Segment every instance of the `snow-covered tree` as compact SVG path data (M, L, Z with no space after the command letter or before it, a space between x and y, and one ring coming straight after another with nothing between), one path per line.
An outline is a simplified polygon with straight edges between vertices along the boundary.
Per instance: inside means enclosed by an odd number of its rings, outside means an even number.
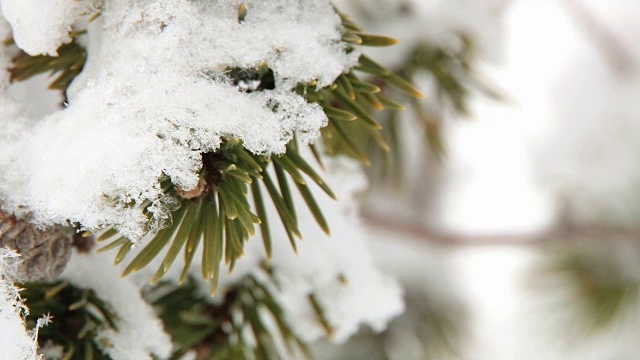
M390 46L396 40L367 33L327 1L128 1L1 1L1 27L0 120L4 123L0 147L2 228L0 243L23 256L18 264L12 252L2 256L3 305L2 333L12 333L2 355L13 358L100 358L127 359L162 358L273 358L304 356L308 343L323 336L342 342L365 323L379 330L403 309L400 286L375 267L358 224L354 197L366 184L359 165L349 154L366 163L362 140L370 137L386 148L372 109L401 109L401 104L379 92L388 85L418 99L423 95L408 82L363 54L363 46ZM26 81L34 88L47 82L53 91L42 97L16 90L16 83ZM346 128L346 122L358 123L358 128Z

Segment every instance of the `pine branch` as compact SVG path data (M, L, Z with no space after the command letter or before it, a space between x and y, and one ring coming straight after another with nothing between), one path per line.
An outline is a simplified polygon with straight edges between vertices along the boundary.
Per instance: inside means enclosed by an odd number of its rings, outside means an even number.
M50 77L55 77L49 85L49 89L66 91L75 77L80 74L86 61L87 54L85 49L80 45L75 40L71 42L63 45L58 50L58 56L39 55L31 56L22 51L12 59L12 64L10 70L10 81L23 81L42 73L49 72ZM13 43L12 39L9 43Z
M636 264L627 261L639 252L637 244L623 237L607 236L589 237L572 233L555 240L566 240L546 248L529 280L534 291L547 293L551 292L564 293L564 297L557 303L558 308L551 311L561 311L568 321L567 324L576 336L594 335L610 329L619 321L631 315L640 297L640 276Z
M182 285L166 293L163 289L171 284L160 284L150 291L147 297L151 299L173 340L176 347L171 359L179 359L187 352L195 350L197 359L282 359L286 354L290 357L301 356L311 358L310 352L303 341L296 336L285 318L285 312L268 288L252 276L248 276L227 293L219 304L214 305L198 293L197 285L193 279L189 279ZM285 348L280 348L281 343Z
M99 330L109 328L117 331L118 317L108 304L96 296L92 290L81 289L61 281L52 283L27 283L19 285L24 289L21 293L30 312L27 318L27 326L34 329L39 318L44 314L53 319L49 324L39 329L38 336L38 343L40 348L57 345L62 347L62 359L69 359L106 360L111 359L102 350L105 344L100 344L97 335Z
M272 239L270 231L273 227L267 215L267 200L271 203L294 250L298 239L302 237L298 224L298 209L294 208L294 198L299 195L321 229L329 235L330 228L309 186L312 182L331 198L335 198L334 194L317 172L299 153L295 139L288 146L285 154L274 156L258 156L247 151L240 140L226 136L216 152L202 154L203 166L200 176L200 184L194 189L187 191L177 188L167 181L162 184L168 198L178 199L180 209L173 209L173 224L159 224L149 207L146 211L155 233L149 234L151 238L127 265L122 275L137 271L147 266L162 253L163 261L150 281L154 283L162 279L181 253L185 260L180 280L185 281L199 245L203 247L201 275L211 284L211 294L215 293L222 263L231 270L243 253L245 244L259 226L267 256L271 256ZM370 140L386 151L390 148L380 132L382 127L372 116L373 112L388 108L395 111L403 108L398 102L378 95L381 85L393 87L406 94L420 99L423 95L407 81L363 55L355 68L339 77L332 86L317 89L315 82L299 85L295 90L310 103L319 103L329 119L329 126L322 131L325 151L330 154L347 154L358 158L366 164L370 163L361 145ZM60 75L51 84L52 88L66 90L75 77L80 73L86 60L86 51L74 41L59 48L57 57L21 55L15 59L11 70L14 81L25 80L36 74L49 71ZM214 81L223 81L243 92L271 91L275 88L274 72L263 62L254 68L230 68L207 75ZM356 46L392 46L396 41L388 37L368 34L341 13L344 25L343 38L349 53ZM109 242L98 251L118 249L114 262L121 263L126 259L132 247L131 243L112 229L106 229L96 240ZM360 79L357 73L372 74L376 84ZM247 10L241 4L238 8L238 21L242 22ZM315 157L319 159L317 149L313 148ZM298 195L294 194L293 188L297 189Z
M231 271L243 252L244 244L255 232L256 224L260 229L266 254L270 258L272 242L264 195L265 191L275 208L292 248L296 251L296 238L301 238L290 183L294 184L320 228L326 233L330 232L329 225L308 186L308 178L332 198L336 198L331 190L309 163L299 154L295 140L288 145L286 153L275 156L259 156L249 153L238 139L225 138L220 149L214 153L203 154L204 169L201 174L201 185L188 193L167 185L167 195L181 200L181 209L174 214L174 224L158 232L124 270L123 275L140 270L167 248L163 262L150 281L158 282L170 268L182 249L185 263L180 280L184 282L198 245L203 244L202 275L211 285L211 294L215 294L222 260ZM329 118L330 126L323 132L326 152L345 153L344 146L364 162L368 160L358 145L363 137L372 137L384 150L389 148L379 132L381 127L371 115L372 110L384 108L384 102L394 108L400 108L398 103L375 96L380 87L359 79L355 71L340 76L332 86L318 90L307 84L298 85L297 91L309 101L320 104ZM224 76L227 81L245 92L268 91L275 87L274 73L264 63L253 69L231 68L212 77ZM411 84L362 55L359 67L364 72L375 73L381 82L390 84L413 96L423 96ZM101 251L119 248L116 263L123 261L132 246L128 241L110 230L98 237L98 241L111 240ZM356 35L363 39L362 44L388 45L394 42L383 37L363 34L360 29ZM249 202L249 187L254 204ZM353 29L345 26L345 34ZM348 128L352 122L356 126Z
M340 76L332 87L314 91L304 88L299 90L311 102L316 102L322 106L329 119L329 126L323 129L323 142L326 152L331 155L338 154L348 155L361 161L366 165L371 164L366 153L367 144L371 141L380 149L387 153L390 148L386 140L381 134L382 125L373 117L375 112L387 109L393 114L404 109L403 105L393 100L379 94L381 87L392 87L408 96L418 99L424 98L423 94L410 83L366 56L362 55L357 66L349 72ZM357 74L359 72L372 77L372 82L362 80ZM391 45L390 41L383 44Z
M123 275L140 270L166 249L164 260L151 280L153 284L161 279L175 261L180 251L184 254L185 263L180 280L184 282L198 246L203 245L202 274L211 284L211 293L215 293L222 260L231 269L242 254L245 242L255 234L255 226L259 225L267 255L271 255L271 238L263 193L264 188L277 212L295 250L295 239L302 236L298 228L296 211L293 207L291 187L287 186L289 181L294 183L321 229L328 233L329 227L309 188L307 178L331 197L336 197L323 180L290 144L285 154L271 157L251 155L237 139L226 139L218 152L203 155L204 168L201 174L201 185L193 192L185 192L171 185L166 186L166 195L180 199L181 207L173 215L172 225L157 232L124 270ZM122 237L112 228L97 237L96 242L110 241L98 251L104 251L119 248L116 263L123 261L132 245L128 239ZM250 205L248 191L250 186L254 202ZM272 178L272 171L278 176L277 185Z
M462 45L459 49L454 51L426 42L419 43L407 56L405 62L396 71L404 78L394 77L386 83L372 81L381 88L381 92L376 95L384 106L390 109L400 109L398 103L386 97L396 98L409 97L404 99L413 114L418 126L422 128L427 152L437 160L443 159L446 154L446 146L443 136L443 119L441 113L450 111L463 116L469 115L469 101L472 96L479 94L495 100L501 100L505 97L491 84L481 78L475 66L477 56L473 39L465 34L456 34ZM398 137L397 112L391 111L382 114L378 118L389 138L389 146L393 157L391 161L374 146L364 145L372 157L386 160L381 165L383 176L392 178L396 182L401 182L403 172L402 165L403 161L401 141ZM437 97L431 100L431 105L423 103L403 79L412 79L418 74L427 74L434 80L437 91ZM384 74L384 69L367 59L364 61L368 67L368 72L373 75Z

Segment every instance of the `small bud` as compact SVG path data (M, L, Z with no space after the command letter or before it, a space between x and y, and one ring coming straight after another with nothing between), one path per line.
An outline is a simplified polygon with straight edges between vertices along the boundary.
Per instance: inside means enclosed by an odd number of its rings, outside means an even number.
M176 194L181 197L185 199L191 199L196 198L200 196L208 190L208 186L204 178L201 178L198 183L193 189L186 191L176 185Z

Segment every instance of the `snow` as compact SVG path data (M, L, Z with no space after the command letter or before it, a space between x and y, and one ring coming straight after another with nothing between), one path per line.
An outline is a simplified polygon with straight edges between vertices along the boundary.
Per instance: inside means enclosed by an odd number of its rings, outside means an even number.
M397 282L379 269L368 249L369 234L359 222L357 197L368 184L358 162L346 158L324 159L326 170L322 177L335 193L339 200L334 202L315 186L310 187L331 229L331 236L327 236L318 226L300 197L294 196L294 205L298 212L298 224L304 240L296 242L298 250L295 254L279 222L274 208L267 208L272 233L273 249L272 259L267 261L261 237L257 234L244 246L244 254L237 262L231 274L222 267L216 296L210 299L214 304L222 300L224 294L247 275L253 275L268 286L286 311L287 319L297 335L306 341L314 341L326 335L309 301L309 295L314 294L333 329L332 342L342 342L355 333L361 325L369 326L378 331L384 329L389 321L404 310L401 288ZM140 286L147 285L164 257L160 254L151 264L139 271L128 276ZM203 294L209 294L209 283L201 280L200 274L201 260L201 246L191 265L191 273L199 282ZM164 278L176 281L181 274L183 258L179 256ZM272 279L265 275L260 265L265 262L269 264L274 275ZM133 249L128 257L133 257L140 249ZM121 266L127 265L125 260Z
M19 294L19 289L14 286L13 282L17 280L16 276L19 262L19 255L11 250L4 248L0 248L0 348L2 351L0 354L0 360L31 360L42 359L36 354L37 348L37 343L31 331L27 330L24 318L28 313L28 309L21 301Z
M268 263L273 271L273 279L265 275L260 264L267 261L260 236L253 237L245 247L245 255L239 259L233 271L229 273L223 267L216 297L210 298L212 303L218 303L226 292L247 276L252 275L269 287L286 312L287 319L297 335L309 342L325 337L325 333L309 301L309 295L313 294L321 305L333 331L330 341L343 342L357 331L362 324L379 331L383 330L388 322L404 310L402 290L396 281L379 270L368 248L369 234L359 222L357 197L367 185L359 163L346 158L325 159L326 171L324 178L341 201L336 202L314 187L313 192L331 227L332 237L322 232L300 198L295 199L299 225L304 240L298 242L298 253L294 252L286 236L279 226L274 209L270 210L272 224L273 257ZM117 333L109 331L100 334L115 346L106 349L115 359L146 358L152 349L160 356L170 343L150 307L140 299L139 289L147 285L163 258L161 253L149 266L122 279L119 274L122 269L112 265L113 253L91 254L74 253L70 262L61 276L76 286L93 289L99 297L110 303L124 322ZM204 294L209 294L209 283L200 279L201 253L197 253L191 267L191 273L198 282ZM183 257L179 256L164 279L177 281L183 266ZM131 251L130 258L140 251L140 247Z
M15 287L14 283L17 279L19 261L19 255L11 250L0 247L0 347L1 351L0 360L14 360L12 359L29 360L41 359L37 354L37 343L26 326L24 318L29 311L19 298L19 289ZM10 99L0 96L0 120L6 130L0 133L0 142L3 142L18 133L24 128L20 118L20 108ZM0 52L0 95L8 85L8 72L4 69L8 68L10 59L5 49L1 47ZM0 16L0 39L6 38L10 31L9 26ZM15 118L15 122L5 123L7 118ZM4 161L6 154L0 154L0 161Z
M359 221L357 195L364 191L367 182L357 162L344 158L339 158L327 163L326 181L336 193L339 201L335 202L318 194L319 205L331 226L332 236L327 236L320 232L314 220L302 209L300 224L304 239L299 245L297 255L288 249L285 241L280 241L280 248L274 251L272 264L277 282L281 292L279 298L287 312L287 316L295 331L306 341L314 341L324 336L324 331L318 322L308 300L308 294L314 294L324 311L325 316L334 330L330 341L343 342L357 331L361 325L366 325L377 331L382 331L390 320L404 311L401 288L396 281L382 272L377 266L368 248L368 239L370 235ZM301 201L296 208L305 209Z
M37 124L27 130L9 131L13 140L2 143L0 194L8 209L18 212L29 212L35 222L45 224L75 221L92 230L114 224L122 234L133 240L139 240L149 229L142 209L150 202L160 209L151 224L163 223L171 205L157 186L162 175L170 176L173 183L184 189L195 188L201 164L200 153L217 150L223 135L242 139L246 148L260 154L281 153L295 134L303 144L315 141L328 120L318 105L308 103L293 91L294 85L314 81L320 86L328 85L357 62L358 51L346 53L341 37L339 18L328 1L246 1L247 16L239 23L236 1L137 1L119 0L104 3L98 18L90 24L79 21L76 29L87 28L88 34L78 41L86 45L90 55L83 71L68 90L68 107L37 120ZM34 46L24 50L45 52L65 41L59 24L69 24L77 10L31 12L37 2L10 3L4 0L3 9L10 12L8 18L19 46ZM274 73L276 89L250 93L241 91L225 75L230 68L254 69L266 64ZM37 23L57 31L35 33L27 24ZM13 113L2 118L18 118Z
M31 55L46 54L55 56L60 45L71 41L72 24L83 12L88 10L92 1L46 0L17 1L5 0L0 3L4 16L11 24L14 31L14 38L19 47Z
M75 252L60 278L67 280L74 286L94 290L97 296L110 305L119 318L117 331L109 328L101 330L97 336L100 344L110 344L102 349L114 360L143 359L152 359L152 355L167 359L171 353L172 345L171 338L164 331L162 323L155 313L151 305L144 301L137 286L129 279L120 277L118 269L113 266L110 258L99 254L83 254Z
M176 202L162 193L158 182L166 176L186 191L197 186L202 153L217 150L223 136L240 138L247 149L257 154L281 154L294 135L303 144L316 141L328 120L318 104L309 104L293 90L296 85L314 82L319 87L327 86L357 63L358 51L347 52L341 37L341 21L328 0L302 0L244 1L248 13L242 22L238 20L238 1L120 0L104 1L98 18L89 25L83 15L99 3L88 0L63 4L51 11L33 11L40 1L1 2L18 46L30 53L54 54L57 46L68 41L69 30L88 32L77 40L89 51L85 68L68 90L66 107L41 117L28 115L24 108L32 102L8 95L5 82L0 89L0 121L7 122L0 134L0 196L5 210L28 216L38 224L78 222L86 229L95 230L111 224L132 240L142 239L166 221ZM266 260L260 236L252 238L232 274L221 274L220 295L247 275L256 275L276 292L296 333L309 341L325 335L308 300L310 293L316 296L334 330L332 341L342 342L364 324L380 331L391 318L403 311L402 290L395 281L378 270L366 246L367 234L357 221L357 194L367 185L358 165L348 159L326 160L329 171L325 178L342 200L337 204L315 189L317 200L332 228L332 238L324 235L298 198L300 231L305 235L295 255L282 230L274 231L272 266L277 284L263 277L259 264ZM105 329L99 336L114 346L105 349L114 359L145 359L152 353L167 357L172 344L150 306L140 298L139 286L148 281L153 265L123 280L111 263L113 254L74 254L61 278L79 287L90 288L115 309L122 321L117 333ZM263 64L273 71L276 88L251 93L228 77L229 69L255 69ZM151 221L141 212L150 204L154 212ZM168 277L181 269L176 263ZM199 273L197 260L192 271ZM43 5L44 10L57 3Z

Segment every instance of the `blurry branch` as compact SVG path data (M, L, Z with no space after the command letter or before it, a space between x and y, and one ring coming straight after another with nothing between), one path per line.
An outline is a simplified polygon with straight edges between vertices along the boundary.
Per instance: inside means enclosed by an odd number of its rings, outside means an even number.
M599 19L594 14L581 0L565 0L564 3L568 10L569 15L573 17L578 26L590 36L596 46L600 48L602 53L614 72L623 77L638 66L636 60L630 51L616 34Z
M419 241L451 246L524 246L539 252L526 280L532 298L550 302L551 307L543 309L541 314L550 314L553 320L562 323L562 336L571 342L612 331L624 323L638 324L638 312L640 304L640 236L640 230L596 226L572 222L561 214L559 226L542 232L530 234L504 234L489 236L460 236L440 234L418 226L403 224L364 212L363 217L373 227L389 229Z
M418 224L404 223L395 219L380 215L376 212L363 209L360 215L367 225L382 228L409 235L413 238L426 242L438 244L455 246L462 245L519 245L528 246L533 243L542 244L559 242L580 243L580 239L595 238L614 238L619 241L640 244L640 229L624 229L600 226L569 224L562 223L550 229L544 229L537 232L521 233L508 233L477 235L470 235L446 233L440 232Z
M557 237L554 245L543 247L542 257L534 266L528 281L536 295L545 296L553 294L552 310L559 313L563 318L564 330L576 339L610 330L621 322L629 319L640 302L640 267L638 261L640 254L639 243L627 241L628 238L616 236L591 236L568 234L563 238ZM639 319L633 318L634 323ZM563 239L572 241L558 241Z
M549 302L550 307L542 309L541 315L548 314L552 320L562 324L560 335L571 343L613 331L624 323L637 324L640 320L638 314L640 300L640 231L583 225L569 224L535 234L506 234L490 236L455 236L439 234L417 226L409 226L365 213L363 216L366 222L379 229L384 228L403 233L416 240L450 246L525 246L539 253L526 279L526 285L530 292L531 298Z
M598 334L611 329L622 320L629 317L640 302L640 239L640 232L636 229L627 229L586 225L576 219L570 205L570 201L566 200L558 213L558 226L541 240L547 240L542 246L542 258L535 264L530 278L533 290L541 294L558 294L556 303L552 304L566 319L565 326L570 336L577 338Z
M544 232L534 233L520 233L485 235L475 235L447 234L433 230L419 224L407 223L403 223L378 214L372 211L368 211L365 209L361 212L361 216L365 223L374 227L383 228L408 235L412 238L418 239L425 242L451 246L466 245L529 245L533 242L538 242L543 238Z
M425 359L437 359L450 358L463 359L460 351L462 339L468 334L468 309L459 299L454 297L448 298L444 301L436 298L430 293L431 289L423 291L415 291L415 289L407 289L406 300L407 311L396 321L400 329L405 328L416 333L416 337L420 340L420 351ZM404 339L403 333L395 335L395 342L403 348L405 344L398 340ZM402 354L398 354L396 358L403 358ZM391 328L391 333L397 328Z

